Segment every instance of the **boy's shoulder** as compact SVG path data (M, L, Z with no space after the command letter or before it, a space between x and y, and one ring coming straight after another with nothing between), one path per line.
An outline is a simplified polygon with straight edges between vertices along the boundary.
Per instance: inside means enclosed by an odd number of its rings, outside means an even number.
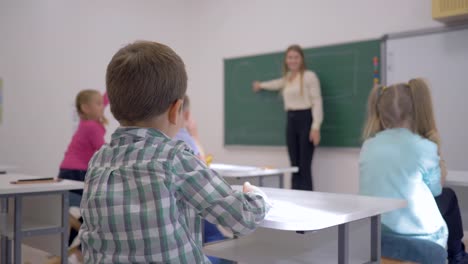
M106 156L112 156L112 159L117 162L122 161L122 162L130 160L139 161L152 161L173 160L177 157L181 157L193 153L190 149L184 142L172 139L161 132L153 129L137 128L118 128L112 135L111 143L105 145L99 152L101 152Z
M107 168L113 170L125 171L129 170L133 172L137 167L140 175L154 175L154 173L161 176L166 175L185 175L190 172L206 168L184 142L171 139L163 134L159 135L153 133L147 134L142 130L138 131L131 131L131 136L126 133L119 135L113 135L114 137L110 143L103 146L99 151L95 153L89 165L89 170L94 172L98 175Z
M136 143L134 147L137 149L140 149L147 153L153 153L153 157L157 160L162 158L166 158L173 161L177 157L182 158L188 155L193 155L193 151L188 147L186 143L182 141L172 139L164 135L157 135L144 139L140 144Z

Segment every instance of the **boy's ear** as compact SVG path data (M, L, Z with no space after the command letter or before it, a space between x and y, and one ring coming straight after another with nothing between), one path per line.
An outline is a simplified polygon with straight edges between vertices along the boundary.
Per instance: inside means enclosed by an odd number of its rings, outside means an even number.
M171 124L176 125L179 120L177 120L181 117L181 113L180 115L182 109L183 101L182 99L179 99L172 104L171 105L169 109L169 115L168 117Z

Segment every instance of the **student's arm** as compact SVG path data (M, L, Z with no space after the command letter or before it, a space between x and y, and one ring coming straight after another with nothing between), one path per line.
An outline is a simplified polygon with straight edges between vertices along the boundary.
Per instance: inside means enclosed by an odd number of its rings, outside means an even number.
M261 193L253 191L248 193L243 193L238 191L234 191L217 173L207 167L204 163L194 156L186 152L179 152L175 157L173 163L173 171L176 176L176 188L181 197L205 219L214 224L218 224L233 231L234 234L246 234L253 231L264 218L269 209L269 207Z
M205 152L200 142L197 125L194 119L192 118L191 118L187 121L186 126L186 128L188 132L192 138L193 143L198 150L197 156L202 160L205 161Z
M96 151L100 149L105 143L104 137L105 135L105 130L96 123L88 123L84 128L83 130L91 145L93 150Z
M196 138L194 138L195 143L199 151L198 155L197 156L203 161L207 160L206 159L206 157L204 149L200 143L200 141Z
M429 145L425 148L421 150L424 151L422 159L423 169L422 173L423 175L423 180L430 190L434 197L440 195L442 191L442 182L440 162L440 158L437 153L437 148L434 144L430 146Z
M446 164L444 159L441 153L440 143L441 141L440 136L437 130L431 130L431 131L427 133L428 134L423 136L425 137L436 144L437 146L437 154L439 155L440 161L439 159L439 164L441 172L441 183L443 187L445 184L447 173L448 175Z
M313 122L311 128L312 130L316 130L320 131L320 129L323 119L323 111L321 91L320 82L315 73L311 72L307 72L304 76L304 83L309 92L310 101L312 105L312 110Z
M437 166L423 174L423 180L425 183L429 188L434 197L435 197L441 194L442 190L441 180L440 173L440 168L441 167Z

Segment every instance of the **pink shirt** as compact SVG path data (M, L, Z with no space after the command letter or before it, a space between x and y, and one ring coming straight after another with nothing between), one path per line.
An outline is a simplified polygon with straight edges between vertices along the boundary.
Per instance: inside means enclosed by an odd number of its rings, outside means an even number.
M105 143L104 138L106 130L102 124L94 120L80 120L79 125L68 147L63 160L59 168L62 169L87 170L89 162L95 152ZM105 107L108 103L107 94L103 94Z

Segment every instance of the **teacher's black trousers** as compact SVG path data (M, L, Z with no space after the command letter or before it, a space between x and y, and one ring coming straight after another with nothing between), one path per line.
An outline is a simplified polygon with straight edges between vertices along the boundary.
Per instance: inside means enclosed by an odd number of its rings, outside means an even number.
M313 117L312 119L311 109L302 110L287 111L287 130L286 128L287 145L291 166L295 166L299 168L298 172L292 174L292 189L299 190L313 190L312 172L311 170L312 160L315 148L313 143L310 142L309 137Z

